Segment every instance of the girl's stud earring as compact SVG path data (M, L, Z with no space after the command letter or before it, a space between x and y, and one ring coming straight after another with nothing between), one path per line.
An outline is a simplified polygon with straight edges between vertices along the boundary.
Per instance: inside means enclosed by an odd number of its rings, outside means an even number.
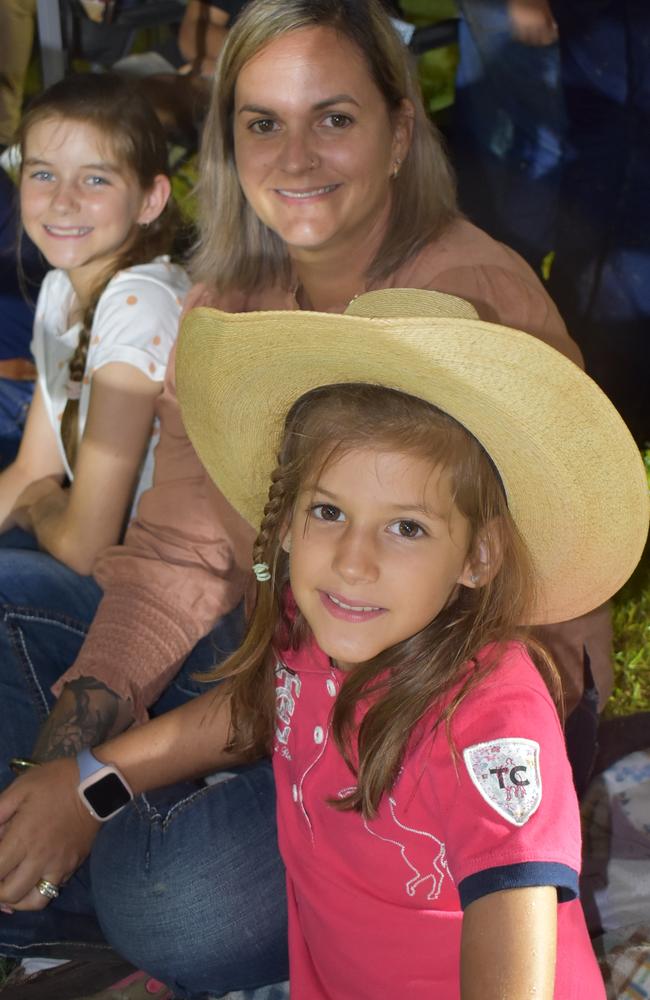
M268 582L271 578L271 574L269 566L266 562L259 562L254 564L252 568L255 576L258 582Z
M479 582L480 576L478 573L473 572L470 576L470 579L471 583L475 585Z
M400 158L395 158L392 174L392 179L396 179L399 173L400 168L402 162Z

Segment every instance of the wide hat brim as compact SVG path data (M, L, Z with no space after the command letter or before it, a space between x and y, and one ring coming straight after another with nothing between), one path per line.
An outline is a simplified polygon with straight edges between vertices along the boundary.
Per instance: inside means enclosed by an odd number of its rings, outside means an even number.
M524 332L481 321L467 303L431 292L397 290L360 296L345 315L280 311L233 314L205 308L192 310L183 321L176 359L177 390L186 430L204 467L223 494L253 527L259 528L287 412L298 397L318 386L347 382L377 383L423 398L453 416L480 441L499 471L513 517L529 549L538 575L537 600L529 623L549 623L575 618L604 602L627 580L640 558L648 531L648 486L640 453L619 414L597 385L561 353Z

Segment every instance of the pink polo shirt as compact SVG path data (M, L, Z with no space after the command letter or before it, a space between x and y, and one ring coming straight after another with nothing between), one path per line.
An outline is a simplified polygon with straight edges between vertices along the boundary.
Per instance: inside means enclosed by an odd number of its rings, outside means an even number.
M559 901L556 1000L604 1000L605 993L577 897L581 846L578 807L557 713L544 683L523 646L514 642L504 648L498 667L461 703L453 718L452 735L458 754L454 762L444 726L431 735L432 711L413 738L395 786L371 822L357 813L335 811L326 801L344 794L355 783L331 736L330 721L333 704L345 677L314 644L297 652L286 650L277 664L277 723L274 758L281 853L287 867L291 990L296 1000L363 1000L403 996L413 1000L457 1000L459 996L460 945L463 908L480 896L505 888L538 885L557 885ZM506 942L494 961L508 962Z

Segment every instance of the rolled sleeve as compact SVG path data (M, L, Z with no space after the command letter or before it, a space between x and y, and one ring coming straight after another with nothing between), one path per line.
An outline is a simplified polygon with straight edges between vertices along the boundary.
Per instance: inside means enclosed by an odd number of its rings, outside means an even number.
M168 285L155 278L134 271L121 273L107 288L99 303L94 323L88 361L92 372L114 361L130 364L154 381L164 381L168 359L177 335L182 302L177 285Z
M579 810L559 719L551 698L524 648L516 645L509 650L505 669L495 678L488 677L464 699L453 718L451 734L456 752L456 779L448 786L442 806L447 822L445 833L450 870L458 887L463 907L482 895L501 889L543 884L557 886L561 901L576 897L581 853ZM517 668L517 660L522 660L523 670Z

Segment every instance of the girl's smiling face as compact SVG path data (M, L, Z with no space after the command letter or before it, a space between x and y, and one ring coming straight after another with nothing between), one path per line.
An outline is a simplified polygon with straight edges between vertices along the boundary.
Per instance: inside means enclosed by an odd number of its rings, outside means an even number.
M118 162L107 139L88 122L51 117L35 123L29 130L24 144L20 191L21 216L24 229L51 265L66 270L79 297L84 298L105 269L130 240L137 224L152 221L164 207L166 197L159 209L153 208L154 192L144 193L131 170Z
M383 229L389 210L391 178L397 162L406 156L410 133L407 107L392 116L360 50L348 39L330 27L301 28L274 39L244 65L236 82L234 116L234 140L237 169L243 192L259 219L280 236L294 259L307 259L316 252L346 253L359 248L367 253L368 240Z
M331 462L300 492L283 545L290 557L290 580L294 598L324 652L343 669L350 669L423 630L454 596L459 585L475 586L469 557L470 525L452 501L448 473L415 454L358 447Z

